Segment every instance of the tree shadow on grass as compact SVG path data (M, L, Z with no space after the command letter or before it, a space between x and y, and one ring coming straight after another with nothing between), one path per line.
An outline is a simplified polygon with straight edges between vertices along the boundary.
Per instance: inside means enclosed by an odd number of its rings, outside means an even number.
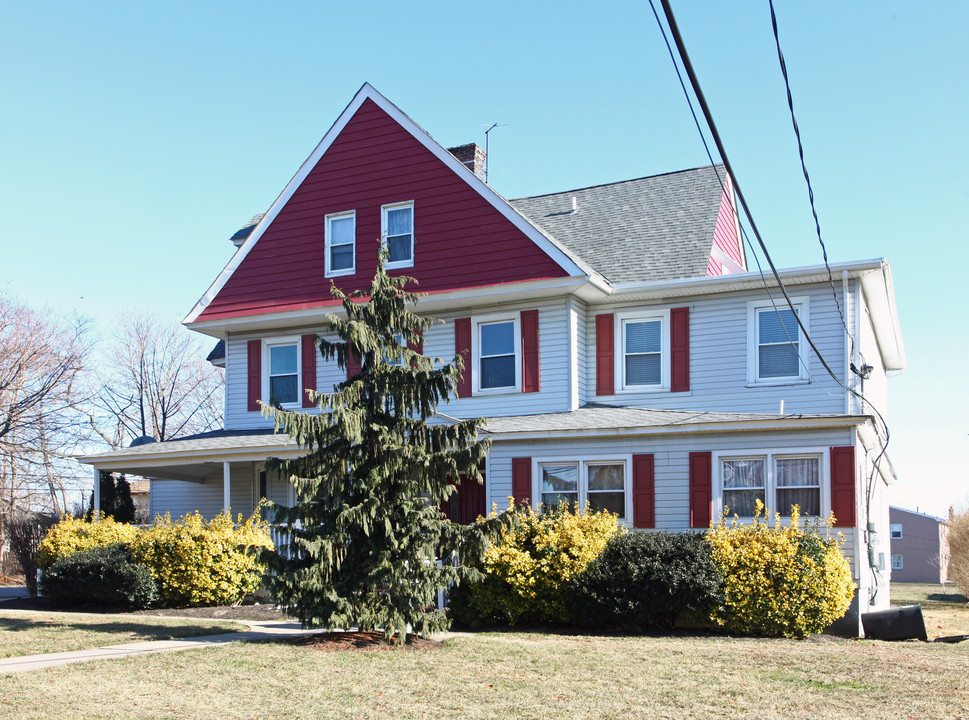
M67 630L79 633L93 633L127 635L134 635L138 637L127 641L132 642L151 640L162 640L207 635L215 635L233 632L233 629L214 624L201 624L171 625L128 622L124 621L88 623L76 623L26 618L0 618L0 632L27 632L35 630Z

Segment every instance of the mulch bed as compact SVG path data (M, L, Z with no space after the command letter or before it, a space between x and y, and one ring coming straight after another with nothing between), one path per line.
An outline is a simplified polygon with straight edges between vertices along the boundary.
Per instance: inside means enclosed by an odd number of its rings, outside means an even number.
M325 632L291 638L281 641L287 644L316 649L322 651L346 651L350 650L371 651L417 650L432 650L444 648L443 642L413 636L409 636L402 646L384 640L381 633L376 631L348 631L346 632Z

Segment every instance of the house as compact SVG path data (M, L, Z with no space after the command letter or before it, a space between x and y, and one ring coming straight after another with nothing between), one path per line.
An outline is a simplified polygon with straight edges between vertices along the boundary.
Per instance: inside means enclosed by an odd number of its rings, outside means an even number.
M948 528L943 519L914 511L891 506L889 510L891 554L891 580L898 582L927 583L943 583L948 577L948 561L949 557Z
M446 359L463 352L469 365L455 398L440 418L488 417L493 440L484 487L462 487L449 512L463 522L512 496L534 504L566 498L616 511L630 528L683 530L708 527L724 506L750 516L757 499L784 513L796 502L807 515L836 516L859 590L853 613L887 605L888 510L884 490L894 474L879 445L879 428L865 399L884 411L887 373L905 367L889 264L878 259L781 271L794 308L785 306L775 280L748 269L729 179L720 165L508 201L481 179L482 152L475 144L447 150L371 86L364 85L267 212L256 216L231 238L237 251L185 320L186 325L221 342L210 358L226 367L225 431L88 456L89 465L151 478L151 511L250 512L263 495L284 504L293 500L293 487L263 470L265 457L300 454L259 411L259 400L272 396L285 407L317 412L302 389L327 390L346 376L334 363L323 362L313 348L314 333L329 338L325 313L342 312L329 293L331 281L346 292L370 286L382 237L389 250L389 270L418 278L422 313L444 320L424 335L423 353ZM795 320L795 312L833 371L829 377Z

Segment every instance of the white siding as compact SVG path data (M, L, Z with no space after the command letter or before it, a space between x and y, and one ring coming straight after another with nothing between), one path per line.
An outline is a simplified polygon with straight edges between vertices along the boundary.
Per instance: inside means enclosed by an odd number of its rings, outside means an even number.
M150 483L150 510L152 516L169 512L173 519L198 511L206 518L214 517L222 511L223 499L223 483L221 475L216 479L211 479L201 483L180 480L152 479Z
M745 292L699 298L693 301L667 304L627 303L589 306L586 324L586 343L590 349L587 359L586 391L590 401L663 409L693 409L715 411L776 413L783 398L786 413L842 413L845 409L844 391L825 371L818 359L811 353L810 382L781 385L747 385L748 338L747 333L747 305L749 301L768 300L766 292ZM621 392L608 396L595 396L595 318L597 314L639 310L659 310L690 306L690 391L681 393L659 392ZM809 298L810 335L836 374L844 371L844 330L829 286L798 287L795 295ZM617 332L617 353L621 339ZM774 298L784 299L774 290Z
M455 312L436 315L445 323L434 325L424 333L424 354L450 361L455 355L454 319L496 313L537 309L539 314L540 392L531 393L514 392L455 399L440 408L443 413L457 417L491 417L568 411L569 367L568 312L566 299L551 301L536 301L523 305L465 309Z
M807 433L760 433L659 436L644 436L640 438L618 438L542 440L495 440L490 454L488 484L488 506L495 502L499 508L505 508L512 491L511 479L512 459L518 457L546 457L581 458L586 455L624 455L651 453L654 457L655 501L655 520L657 529L689 530L689 452L735 452L798 448L824 449L835 446L851 445L854 441L853 430L832 430ZM846 533L848 543L843 549L855 565L852 533Z
M860 332L855 335L858 340L859 359L854 362L859 369L863 363L873 367L869 380L862 381L856 377L854 389L865 397L882 415L887 422L888 418L887 396L888 398L887 376L878 347L868 309L862 293L859 297L859 315ZM862 403L858 398L854 398L852 404L854 411L864 414L872 414L871 406L867 403Z
M583 302L577 299L571 303L571 312L573 319L572 326L576 336L573 345L575 349L576 356L574 360L574 376L572 381L577 387L577 407L581 407L588 402L588 379L589 363L588 359L589 349L586 333L586 327L588 320L587 305Z

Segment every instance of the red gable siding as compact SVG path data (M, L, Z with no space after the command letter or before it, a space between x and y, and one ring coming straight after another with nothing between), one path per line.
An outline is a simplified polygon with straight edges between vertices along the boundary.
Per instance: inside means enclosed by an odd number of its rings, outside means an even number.
M381 205L412 200L415 204L415 266L392 274L406 274L419 279L421 291L430 292L565 276L560 266L370 99L365 101L198 319L205 320L298 309L332 304L324 263L324 215L343 211L356 210L356 275L336 278L337 283L345 292L368 287L376 268L376 254L381 228Z
M714 241L714 246L720 250L727 256L744 267L744 260L734 212L730 202L728 192L725 191L722 196L721 203L715 228ZM709 276L722 274L722 265L711 257L706 274Z

